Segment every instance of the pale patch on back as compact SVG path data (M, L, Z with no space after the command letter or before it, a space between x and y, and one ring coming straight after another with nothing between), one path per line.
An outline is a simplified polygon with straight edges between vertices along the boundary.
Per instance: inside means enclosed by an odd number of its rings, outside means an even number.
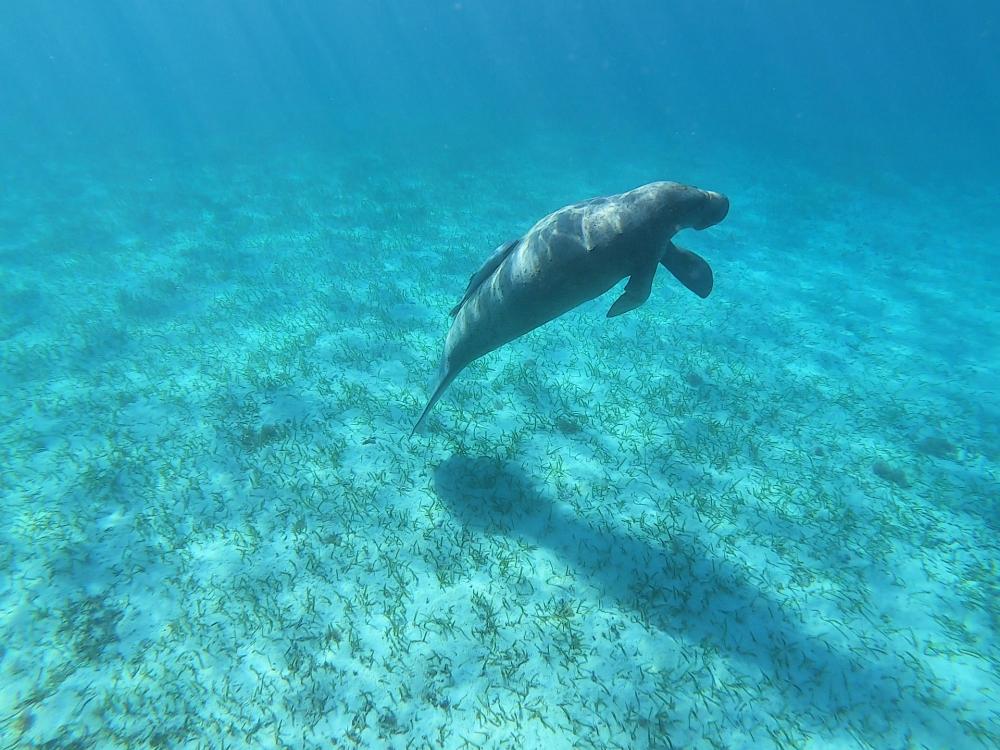
M610 233L616 235L622 233L624 226L623 213L618 203L610 200L597 207L593 207L584 217L582 229L584 245L589 251Z

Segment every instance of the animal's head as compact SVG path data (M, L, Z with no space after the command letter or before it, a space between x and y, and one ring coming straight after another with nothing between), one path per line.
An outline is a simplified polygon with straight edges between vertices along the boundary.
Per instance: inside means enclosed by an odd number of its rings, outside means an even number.
M727 215L729 208L729 200L725 195L673 182L656 182L639 189L648 191L658 210L675 232L683 228L705 229L722 221Z

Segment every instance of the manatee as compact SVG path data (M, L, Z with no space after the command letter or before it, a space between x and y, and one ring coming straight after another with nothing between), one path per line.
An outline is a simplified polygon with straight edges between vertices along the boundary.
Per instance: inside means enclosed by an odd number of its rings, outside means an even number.
M684 228L705 229L725 219L730 203L724 194L666 181L651 183L617 195L595 198L563 208L539 220L524 236L500 245L472 277L464 295L451 312L453 320L446 338L436 386L411 435L417 431L450 383L469 363L585 302L602 295L628 276L629 282L606 314L611 318L635 309L647 300L657 267L662 264L686 287L704 299L713 289L713 273L705 259L672 243L673 236Z

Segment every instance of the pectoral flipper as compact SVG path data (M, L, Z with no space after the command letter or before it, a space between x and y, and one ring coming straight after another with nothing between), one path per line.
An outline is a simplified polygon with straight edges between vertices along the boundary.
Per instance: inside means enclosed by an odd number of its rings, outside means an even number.
M679 247L672 242L668 242L668 246L659 262L668 270L686 287L702 298L707 298L713 289L714 279L711 267L703 258L688 250Z
M658 265L654 262L631 275L623 293L613 304L607 314L607 318L615 317L630 311L643 304L648 298L650 294L653 280Z

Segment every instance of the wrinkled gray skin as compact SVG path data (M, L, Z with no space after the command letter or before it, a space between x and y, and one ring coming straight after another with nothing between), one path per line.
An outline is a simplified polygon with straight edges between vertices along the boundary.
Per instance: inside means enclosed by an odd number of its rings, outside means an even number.
M711 267L698 256L673 244L670 239L682 228L704 229L723 221L730 203L724 195L670 182L654 182L615 196L597 198L563 208L538 221L522 238L500 246L471 279L464 297L452 311L454 319L447 335L436 389L412 431L416 432L448 385L472 361L587 301L604 294L624 278L630 277L624 291L607 312L611 318L636 308L648 299L655 271L661 263L685 285L701 297L707 297L713 286Z

